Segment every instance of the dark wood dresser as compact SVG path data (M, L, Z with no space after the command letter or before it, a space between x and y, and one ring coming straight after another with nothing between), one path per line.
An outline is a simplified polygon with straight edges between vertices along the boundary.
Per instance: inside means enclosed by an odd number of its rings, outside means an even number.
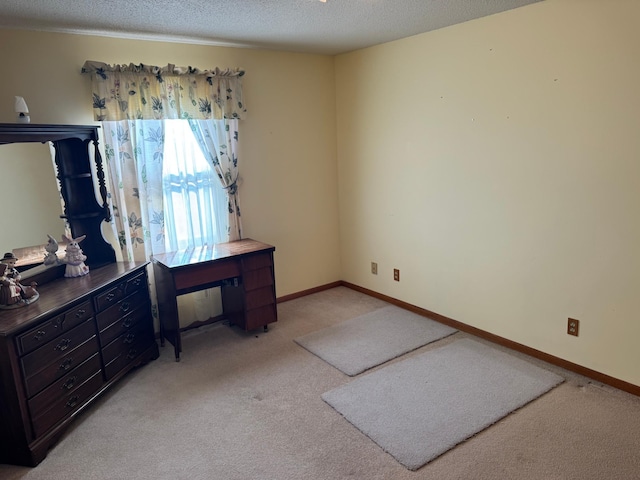
M0 462L31 466L35 466L44 459L47 453L73 419L130 370L158 357L158 347L155 339L146 266L147 262L135 263L112 263L92 270L85 276L73 278L60 278L39 287L40 299L34 303L14 310L0 310Z

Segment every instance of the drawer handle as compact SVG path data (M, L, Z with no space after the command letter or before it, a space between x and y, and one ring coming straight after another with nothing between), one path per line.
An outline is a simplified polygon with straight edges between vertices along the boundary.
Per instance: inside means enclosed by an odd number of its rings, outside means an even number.
M57 318L55 322L55 328L60 328L62 329L65 319L64 321L64 318Z
M39 341L45 336L46 336L46 331L38 330L34 336L34 340Z
M73 395L68 401L65 406L69 408L73 408L77 405L79 400L79 396L77 395Z
M123 302L119 308L120 312L127 312L131 307L131 306L130 302Z
M135 336L135 334L133 333L128 333L124 338L124 342L125 344L129 344L133 343Z
M63 362L60 364L59 369L64 371L68 370L71 366L73 362L73 358L71 357L66 357Z
M142 279L140 278L138 278L136 279L131 283L136 287L140 286Z
M105 299L107 302L111 302L116 296L116 294L112 292L108 294L107 294L105 298Z
M131 360L134 359L137 355L137 349L133 348L131 349L130 349L127 355L127 359Z
M128 328L130 328L135 323L133 319L131 317L127 317L123 322L123 327Z
M75 315L77 319L78 318L82 318L86 313L86 311L85 309L81 309L77 311Z
M60 351L64 351L68 349L71 342L71 338L65 338L60 341L54 348L54 350Z
M77 380L77 376L73 376L69 378L63 383L62 387L62 389L71 390L75 384Z

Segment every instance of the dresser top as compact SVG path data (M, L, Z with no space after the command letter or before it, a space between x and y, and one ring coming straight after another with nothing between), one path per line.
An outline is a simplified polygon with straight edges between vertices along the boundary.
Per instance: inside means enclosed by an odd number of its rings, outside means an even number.
M28 328L38 321L59 311L64 310L88 295L93 293L127 275L146 266L149 262L117 262L91 270L88 274L80 277L70 278L63 277L51 282L37 287L39 294L39 299L33 303L25 306L13 309L0 309L0 336L6 336Z

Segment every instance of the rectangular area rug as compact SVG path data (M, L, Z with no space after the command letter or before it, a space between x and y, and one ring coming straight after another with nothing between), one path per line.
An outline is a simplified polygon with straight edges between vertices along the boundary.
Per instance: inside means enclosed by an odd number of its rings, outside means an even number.
M562 377L512 355L470 339L460 339L449 344L409 358L358 378L349 383L323 394L322 399L409 470L417 469L521 407L547 392L564 381Z
M390 305L360 316L297 338L293 341L349 376L353 376L413 350L457 332L457 330L396 306Z

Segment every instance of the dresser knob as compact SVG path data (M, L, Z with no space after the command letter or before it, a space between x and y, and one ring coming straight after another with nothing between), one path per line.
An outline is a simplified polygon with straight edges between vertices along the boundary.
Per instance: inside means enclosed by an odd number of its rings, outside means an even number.
M70 342L71 344L71 340L72 339L66 338L60 341L54 348L54 350L60 351L64 351L69 348Z
M79 397L78 395L75 395L71 397L65 405L66 407L70 408L74 408L78 403Z
M63 383L62 388L67 390L71 390L75 384L77 380L77 376L73 376L69 378Z
M127 355L127 359L131 360L134 359L137 355L137 349L133 348L131 349L130 349Z
M130 309L131 305L130 302L123 302L119 308L120 312L126 312Z
M106 295L105 299L107 302L111 302L116 296L115 293L112 292Z
M47 332L40 330L39 331L38 330L34 336L34 340L39 341L47 334L45 333Z
M136 335L132 333L128 333L125 337L124 339L124 343L126 344L130 344L133 343L135 336Z
M75 316L77 317L75 318L81 318L86 314L86 310L82 309L81 309L77 311Z
M71 366L73 362L73 358L71 357L66 357L63 362L60 364L59 369L64 371L68 370Z

